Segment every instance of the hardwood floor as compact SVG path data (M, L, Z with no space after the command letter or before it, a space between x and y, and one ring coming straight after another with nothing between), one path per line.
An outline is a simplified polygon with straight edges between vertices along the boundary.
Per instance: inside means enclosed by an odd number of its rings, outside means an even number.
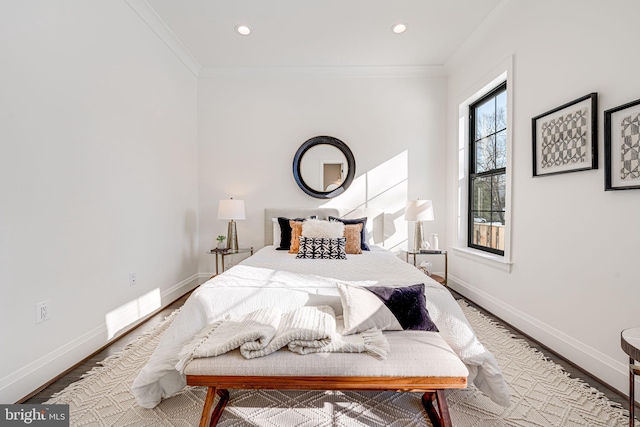
M44 403L54 394L62 390L74 382L80 380L82 375L98 365L100 361L124 348L127 344L159 323L174 310L180 308L189 295L185 295L164 309L154 315L144 323L104 349L98 352L67 372L55 381L43 388L21 403L35 404ZM601 392L609 399L627 408L628 402L627 398L605 384L585 372L509 325L505 323L471 301L452 291L455 298L465 300L471 305L498 322L507 329L517 338L525 340L531 346L539 350L547 357L562 367L574 378L579 378L595 389ZM639 406L635 413L640 413Z
M570 377L580 379L593 388L601 392L610 400L619 404L624 408L629 408L628 398L606 384L565 359L510 325L506 323L481 307L461 295L450 289L455 298L464 300L471 306L477 309L484 314L496 321L512 333L516 339L522 339L530 346L542 352L548 359L561 366L564 370L570 374ZM635 414L637 419L640 412L640 405L636 404Z
M39 404L45 402L56 393L61 391L71 384L81 379L82 375L99 365L100 361L116 353L124 348L129 343L164 320L169 314L183 305L190 294L186 294L146 320L146 321L111 344L109 346L94 354L66 372L56 380L45 386L25 400L19 403L34 404Z

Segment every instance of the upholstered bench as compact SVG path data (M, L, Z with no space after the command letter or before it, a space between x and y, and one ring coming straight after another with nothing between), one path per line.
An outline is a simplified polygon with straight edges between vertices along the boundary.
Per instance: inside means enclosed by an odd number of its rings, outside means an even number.
M229 398L228 389L326 390L338 390L424 392L422 402L432 423L436 426L451 426L444 390L452 388L466 388L468 372L467 368L440 335L435 332L413 331L384 332L392 349L386 360L380 360L366 354L342 353L321 353L300 355L284 349L265 357L246 359L236 350L216 357L195 359L186 366L185 371L188 386L207 386L208 390L200 422L201 427L216 425ZM215 395L221 396L214 408Z

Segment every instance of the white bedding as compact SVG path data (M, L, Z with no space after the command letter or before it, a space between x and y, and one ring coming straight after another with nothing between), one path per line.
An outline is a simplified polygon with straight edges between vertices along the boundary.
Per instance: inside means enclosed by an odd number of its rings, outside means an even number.
M152 356L133 383L132 390L139 405L146 408L153 408L163 399L181 391L186 385L185 377L177 372L175 368L181 348L207 325L228 315L235 317L266 307L274 307L286 312L305 305L330 305L338 315L342 310L336 282L364 285L403 286L424 283L427 307L430 316L439 329L440 334L470 370L468 381L472 382L495 402L504 406L509 406L509 392L495 359L478 340L457 303L446 289L412 266L402 261L389 251L373 246L371 251L356 255L349 255L347 260L322 260L296 259L294 254L275 250L275 246L267 246L245 261L208 281L195 290L165 333Z

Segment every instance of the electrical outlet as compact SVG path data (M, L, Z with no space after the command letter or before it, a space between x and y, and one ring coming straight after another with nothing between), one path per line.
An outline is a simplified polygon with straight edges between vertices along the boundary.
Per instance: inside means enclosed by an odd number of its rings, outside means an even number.
M136 272L133 272L129 273L129 285L131 286L135 286L137 282L137 279Z
M36 304L35 316L36 320L36 324L37 324L41 323L50 319L50 315L49 302L48 300L46 301L40 302Z

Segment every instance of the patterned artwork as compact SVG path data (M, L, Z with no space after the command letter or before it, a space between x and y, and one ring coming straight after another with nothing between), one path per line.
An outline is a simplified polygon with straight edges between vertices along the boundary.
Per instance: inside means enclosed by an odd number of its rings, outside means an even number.
M629 179L635 179L640 178L640 112L634 116L629 116L622 119L620 124L621 128L621 162L620 177L622 180Z
M640 189L640 99L633 101L605 111L604 116L605 127L604 132L605 165L605 190L617 190Z
M561 166L571 163L581 163L587 161L588 145L587 137L588 133L588 122L587 107L583 109L561 116L555 118L543 123L541 131L542 141L541 149L542 149L541 167L544 168Z

